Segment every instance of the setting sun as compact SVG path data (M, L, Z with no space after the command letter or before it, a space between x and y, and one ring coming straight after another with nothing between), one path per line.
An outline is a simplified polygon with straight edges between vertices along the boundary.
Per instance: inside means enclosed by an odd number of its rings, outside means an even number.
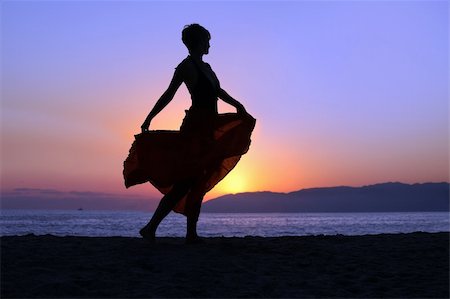
M247 184L247 180L245 176L239 171L233 171L226 177L214 188L216 192L221 194L238 193L247 191L248 187Z

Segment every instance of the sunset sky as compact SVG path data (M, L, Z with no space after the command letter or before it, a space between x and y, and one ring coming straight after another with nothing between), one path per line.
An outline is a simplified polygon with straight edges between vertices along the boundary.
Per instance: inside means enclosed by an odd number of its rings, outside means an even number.
M228 177L209 194L209 198L226 193L267 190L286 192L312 187L345 185L356 186L392 181L409 183L449 181L448 75L448 1L82 1L2 1L1 6L2 45L1 156L1 189L5 192L18 188L50 189L64 191L85 191L127 195L160 196L149 183L125 190L122 176L123 162L144 118L168 85L175 68L188 54L181 40L181 31L186 24L198 23L206 27L212 35L210 54L204 57L219 77L222 87L243 104L257 120L250 150ZM152 123L151 129L178 129L190 102L186 87L182 85L173 101ZM234 110L222 104L221 112Z

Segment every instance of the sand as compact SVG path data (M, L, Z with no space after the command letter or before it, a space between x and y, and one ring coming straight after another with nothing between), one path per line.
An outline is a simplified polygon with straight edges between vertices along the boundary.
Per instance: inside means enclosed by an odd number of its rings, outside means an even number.
M405 297L409 298L438 297L449 297L449 233L414 233L406 234L351 236L321 236L265 238L257 237L235 238L205 238L206 244L194 245L185 245L182 238L159 238L157 244L151 245L138 238L112 237L64 237L27 235L23 236L1 237L1 297L194 297L290 297Z

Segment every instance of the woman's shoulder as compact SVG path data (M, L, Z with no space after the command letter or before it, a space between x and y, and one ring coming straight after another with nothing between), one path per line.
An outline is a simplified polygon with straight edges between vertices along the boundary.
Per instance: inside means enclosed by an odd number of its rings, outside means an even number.
M194 67L193 63L189 56L182 61L181 61L175 69L178 70L183 71L191 69Z
M175 69L179 76L181 76L182 80L186 82L187 81L191 81L192 78L196 78L197 74L197 70L192 59L191 60L189 56L183 60Z

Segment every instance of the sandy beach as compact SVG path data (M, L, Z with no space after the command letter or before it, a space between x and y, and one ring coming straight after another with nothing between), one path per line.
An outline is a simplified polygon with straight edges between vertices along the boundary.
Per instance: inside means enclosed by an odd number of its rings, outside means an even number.
M412 233L406 234L351 236L321 236L264 238L258 237L232 238L205 238L206 243L198 245L185 245L182 238L159 238L157 244L150 245L140 238L113 237L57 237L49 235L39 236L34 235L1 237L1 298L17 297L173 297L268 297L276 298L365 297L442 298L449 297L449 233Z

